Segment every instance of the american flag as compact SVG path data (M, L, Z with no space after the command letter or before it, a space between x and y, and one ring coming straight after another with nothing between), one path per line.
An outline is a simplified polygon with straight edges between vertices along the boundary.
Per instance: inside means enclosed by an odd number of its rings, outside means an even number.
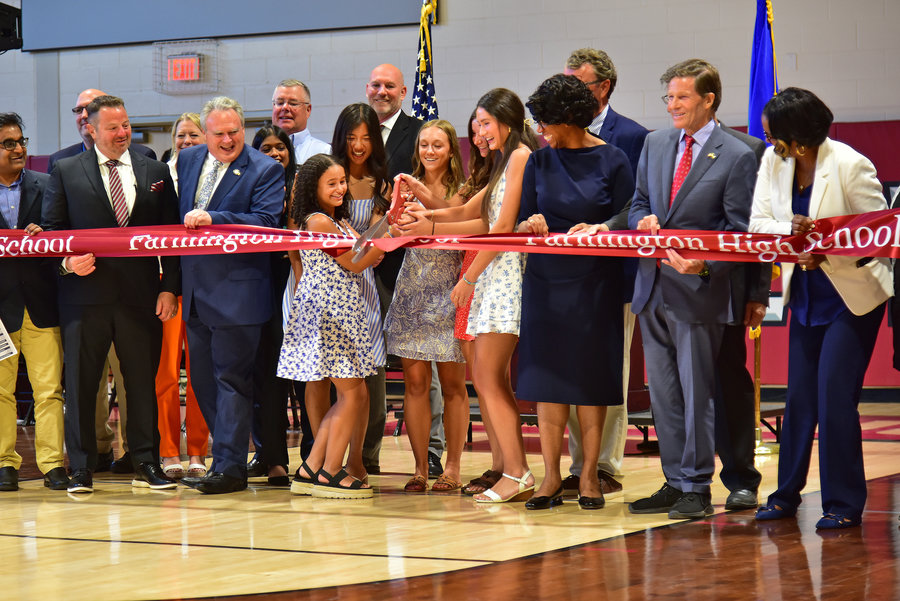
M415 90L412 99L412 113L414 117L426 121L439 118L433 76L431 26L436 20L437 0L423 0L420 23Z

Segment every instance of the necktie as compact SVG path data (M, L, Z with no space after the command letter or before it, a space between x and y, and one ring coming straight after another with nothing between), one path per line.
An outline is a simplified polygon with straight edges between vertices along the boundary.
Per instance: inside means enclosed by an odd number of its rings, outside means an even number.
M109 170L109 183L111 198L116 219L119 226L123 227L127 225L129 220L129 216L127 204L121 180L119 175L117 166L120 162L116 160L110 160L105 163Z
M670 199L670 207L673 202L678 192L690 170L692 162L692 146L694 139L689 135L684 135L685 149L674 175Z
M218 174L218 169L225 164L215 158L213 162L213 167L206 177L201 187L200 193L195 203L195 208L198 209L205 210L209 203L214 189Z

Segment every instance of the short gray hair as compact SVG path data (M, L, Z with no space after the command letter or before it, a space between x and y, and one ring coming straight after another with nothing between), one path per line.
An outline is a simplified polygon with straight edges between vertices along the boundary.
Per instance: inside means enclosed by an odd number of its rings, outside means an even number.
M240 120L242 128L244 125L244 113L241 105L235 100L231 98L223 96L219 96L208 101L203 107L200 116L205 132L207 119L211 112L216 111L223 111L232 110L236 112Z
M311 94L309 89L307 85L301 81L296 79L284 79L277 84L276 87L295 87L302 87L306 94L309 100L311 101Z

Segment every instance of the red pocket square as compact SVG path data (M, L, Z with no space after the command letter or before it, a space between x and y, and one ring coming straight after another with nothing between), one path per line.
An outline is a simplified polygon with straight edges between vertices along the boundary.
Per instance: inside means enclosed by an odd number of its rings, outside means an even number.
M164 184L164 180L160 180L150 185L150 191L153 192L158 192L162 190L163 190Z

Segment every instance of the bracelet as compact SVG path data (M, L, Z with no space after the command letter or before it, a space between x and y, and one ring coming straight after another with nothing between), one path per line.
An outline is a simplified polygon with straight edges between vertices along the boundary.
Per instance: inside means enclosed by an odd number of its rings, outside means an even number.
M431 235L433 236L435 233L435 223L436 222L432 221L432 226Z
M709 277L710 273L710 270L708 264L704 261L703 267L697 275L701 277L702 278Z
M465 274L462 274L461 279L467 284L472 286L476 286L475 285L477 281L477 277L475 281L475 282L470 281L467 279Z
M432 209L430 210L429 219L432 220L433 220L434 213L434 209Z

